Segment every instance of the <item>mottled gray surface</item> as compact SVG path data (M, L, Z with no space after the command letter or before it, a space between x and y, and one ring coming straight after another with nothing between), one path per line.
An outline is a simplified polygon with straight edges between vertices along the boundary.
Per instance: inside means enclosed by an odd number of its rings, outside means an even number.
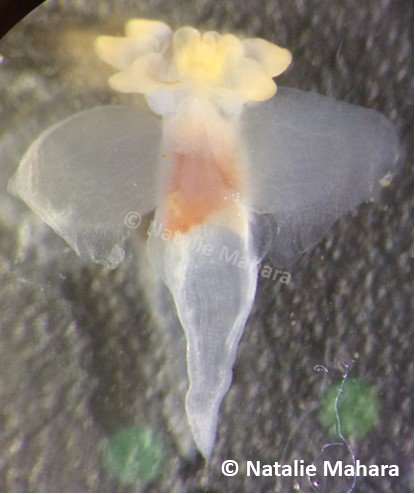
M258 460L268 463L299 458L312 462L328 439L317 421L315 410L326 387L339 378L340 361L354 361L349 375L369 382L381 397L381 418L375 429L363 439L353 441L354 452L363 463L400 465L400 478L361 478L354 487L357 492L405 492L413 490L413 432L412 273L411 240L412 212L412 2L408 0L288 0L166 1L64 0L51 2L0 41L0 52L5 58L0 70L0 489L4 491L257 491L261 492L294 490L295 479L224 477L219 469L223 459ZM255 304L238 353L233 384L221 408L216 451L207 467L201 458L183 459L164 412L172 386L168 368L169 351L161 330L148 311L136 259L132 253L115 272L81 262L53 232L4 189L26 146L41 129L73 112L105 102L129 101L123 96L115 100L105 85L105 68L94 59L88 48L95 33L119 32L125 18L137 15L162 18L174 26L189 23L211 29L228 30L264 37L292 49L295 62L279 84L318 92L377 109L390 117L401 130L405 164L378 204L364 205L338 222L321 244L304 256L292 270L289 285L261 279ZM102 466L101 453L105 438L122 425L143 424L157 431L165 440L168 459L162 477L150 484L120 485ZM342 479L327 488L345 490L352 484ZM326 365L330 373L314 371L316 364ZM302 480L299 489L310 490Z

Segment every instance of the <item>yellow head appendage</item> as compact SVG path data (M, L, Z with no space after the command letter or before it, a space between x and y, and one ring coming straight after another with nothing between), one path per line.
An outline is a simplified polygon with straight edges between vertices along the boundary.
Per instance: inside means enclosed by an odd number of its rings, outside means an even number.
M198 30L191 28L181 28L175 34L173 38L173 60L178 72L183 78L192 80L196 83L203 84L222 84L226 73L226 64L233 60L241 58L243 50L240 42L234 35L226 35L222 36L215 32L206 32L202 36Z
M244 101L261 101L272 97L276 91L276 86L272 78L284 72L291 61L291 53L287 50L262 39L240 39L230 34L221 35L216 32L206 32L202 34L196 29L189 27L183 27L174 32L163 22L140 19L133 19L126 24L126 36L120 38L103 36L96 39L95 48L100 58L121 70L109 79L110 86L119 92L150 94L164 90L171 91L182 89L194 94L208 97L212 95L235 96Z

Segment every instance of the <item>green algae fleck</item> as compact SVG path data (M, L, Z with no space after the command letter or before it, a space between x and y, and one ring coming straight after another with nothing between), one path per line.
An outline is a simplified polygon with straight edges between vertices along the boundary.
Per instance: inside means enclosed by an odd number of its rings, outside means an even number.
M161 476L165 459L165 450L164 445L160 437L149 428L134 426L128 426L117 430L113 435L108 438L104 451L103 459L106 469L119 480L122 484L131 484L140 480L145 482L149 482L155 480Z
M367 383L359 379L350 379L345 382L343 386L343 391L339 397L337 405L337 410L343 435L348 438L354 437L361 438L367 435L374 427L378 421L379 417L380 409L379 397L375 389ZM342 385L333 385L328 388L321 401L319 411L319 418L320 422L330 435L335 436L339 434L337 427L336 400Z

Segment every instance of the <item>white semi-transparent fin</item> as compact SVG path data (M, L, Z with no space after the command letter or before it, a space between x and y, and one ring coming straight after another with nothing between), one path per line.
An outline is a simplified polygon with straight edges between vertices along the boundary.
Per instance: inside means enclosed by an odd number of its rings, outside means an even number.
M375 199L381 188L381 179L395 168L399 152L399 141L395 127L387 118L375 111L335 100L317 94L279 87L277 95L271 100L245 110L242 116L241 129L249 162L251 205L255 212L271 214L264 218L268 234L272 233L272 239L269 244L269 257L279 266L288 265L311 246L319 242L329 228L338 218L364 201Z
M23 157L17 171L9 183L9 191L18 196L51 227L81 256L114 268L123 260L124 252L122 243L128 232L128 222L138 221L138 216L154 209L157 201L157 169L160 155L161 127L158 119L151 113L134 107L122 106L104 106L79 113L64 120L43 132L31 145ZM128 213L137 214L134 218L127 218Z
M204 224L181 236L180 241L163 240L163 234L155 224L149 239L148 252L153 267L164 280L173 296L179 318L186 334L188 376L190 385L186 400L186 410L195 441L198 448L206 459L210 458L215 439L219 409L221 403L231 384L233 367L239 342L254 300L257 282L258 260L248 239L244 239L229 229L211 224Z

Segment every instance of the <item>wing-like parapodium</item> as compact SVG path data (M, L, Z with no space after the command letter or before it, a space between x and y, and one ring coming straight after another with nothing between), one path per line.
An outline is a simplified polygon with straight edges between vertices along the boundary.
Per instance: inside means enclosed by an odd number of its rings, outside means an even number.
M399 153L399 142L395 128L389 120L378 112L322 96L293 89L279 88L277 95L271 100L247 109L243 114L241 130L245 143L249 163L251 206L256 212L269 214L267 226L275 222L269 254L270 258L279 266L288 265L310 247L320 241L328 229L338 218L364 201L375 199L381 188L381 179L396 166Z
M74 115L46 130L33 142L25 154L16 173L9 183L9 190L23 199L27 205L58 233L82 257L89 258L96 262L115 267L122 261L124 254L122 243L128 231L128 222L137 222L137 216L126 217L129 212L144 214L154 209L157 199L157 172L160 153L161 127L158 119L150 113L134 107L120 106L103 106Z

